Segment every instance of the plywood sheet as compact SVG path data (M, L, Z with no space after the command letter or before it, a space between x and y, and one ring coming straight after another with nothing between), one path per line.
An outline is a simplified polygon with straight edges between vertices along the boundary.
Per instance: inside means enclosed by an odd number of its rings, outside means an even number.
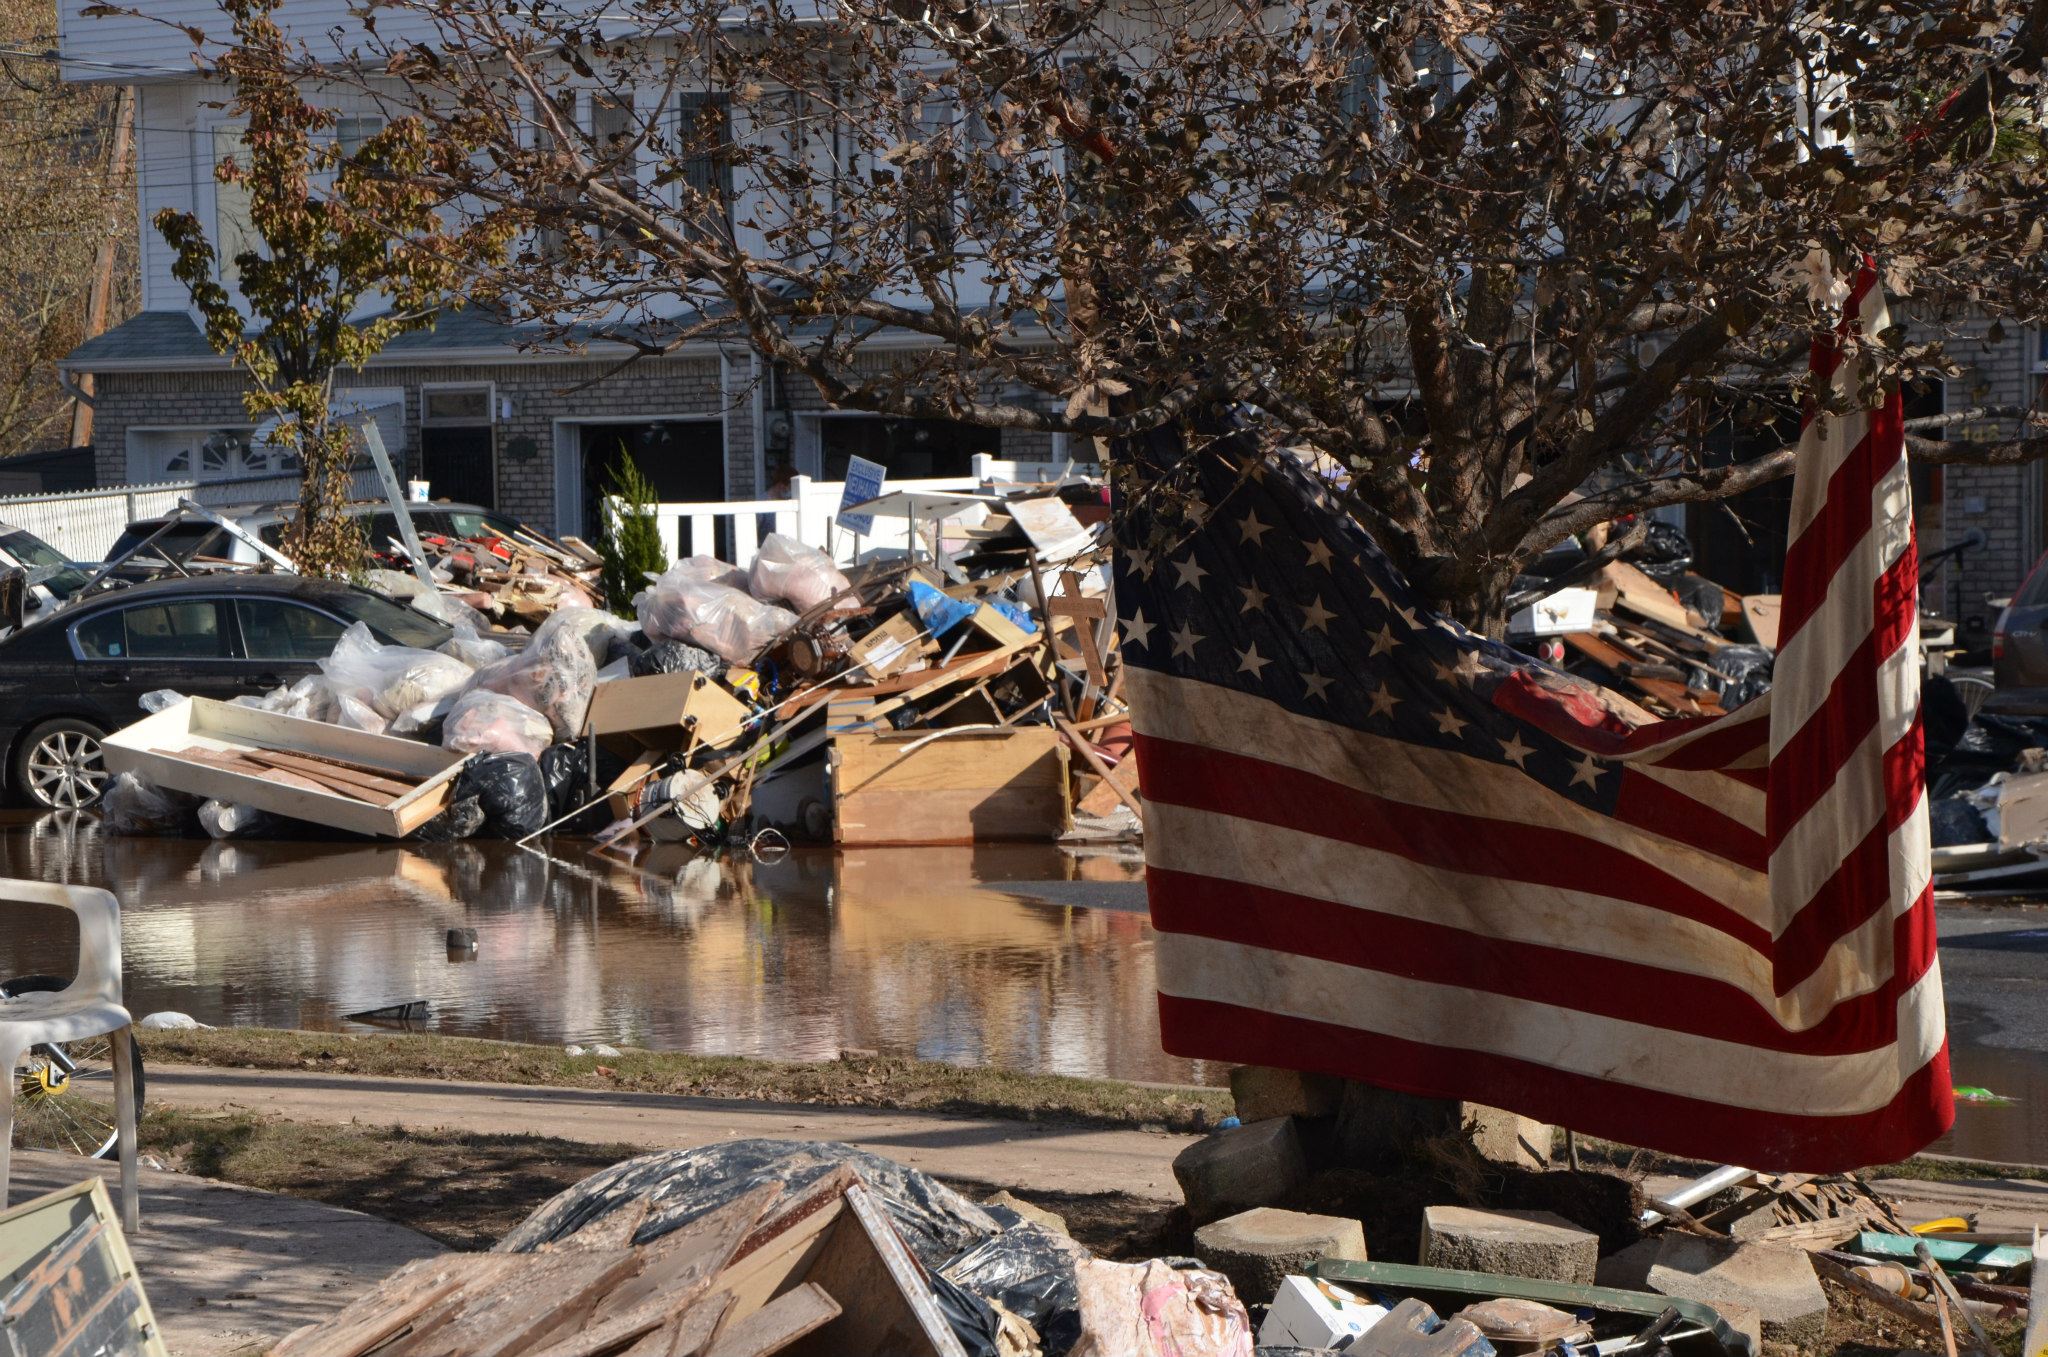
M843 734L832 737L830 767L835 806L835 841L847 845L968 843L1010 840L1050 841L1071 829L1066 751L1056 730L1035 727L995 731L965 731L937 736L931 731Z

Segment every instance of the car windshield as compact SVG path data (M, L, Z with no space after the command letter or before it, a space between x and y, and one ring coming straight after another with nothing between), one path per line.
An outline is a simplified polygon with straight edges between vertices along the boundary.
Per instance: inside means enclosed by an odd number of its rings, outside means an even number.
M215 550L211 554L226 554L224 543L208 540L224 536L216 525L202 521L176 525L153 543L147 554L154 557L174 556L182 560L198 554L196 548L209 545ZM163 525L160 521L131 524L116 541L107 558L112 559L128 551L147 539Z
M521 527L514 521L492 513L477 511L453 510L448 515L453 525L455 535L465 539L495 536L510 539L519 533Z
M319 601L353 620L362 621L388 642L425 649L435 648L451 638L451 629L418 613L375 595L352 590L347 593L330 598L324 597Z
M37 581L59 598L68 597L90 580L90 573L79 568L55 548L31 532L18 529L0 534L0 550L31 572L41 569L49 572Z

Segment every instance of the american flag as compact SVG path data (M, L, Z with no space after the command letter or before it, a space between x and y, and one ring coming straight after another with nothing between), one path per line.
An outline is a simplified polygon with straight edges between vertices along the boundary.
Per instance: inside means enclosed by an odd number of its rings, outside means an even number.
M1933 917L1918 702L1916 564L1899 394L1874 394L1856 340L1889 324L1867 267L1811 361L1848 413L1809 415L1799 452L1778 659L1771 693L1724 716L1629 726L1590 687L1429 611L1349 514L1315 464L1261 444L1250 417L1133 441L1136 484L1119 513L1118 601L1143 789L1163 1045L1179 1056L1325 1072L1417 1094L1481 1102L1631 1144L1767 1169L1828 1171L1899 1159L1940 1136L1953 1118Z

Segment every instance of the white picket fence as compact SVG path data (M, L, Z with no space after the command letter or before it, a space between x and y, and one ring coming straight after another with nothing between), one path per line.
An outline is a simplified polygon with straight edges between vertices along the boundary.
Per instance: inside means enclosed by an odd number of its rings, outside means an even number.
M836 518L844 493L844 482L826 482L799 475L792 479L790 497L781 499L657 504L655 513L662 546L671 562L692 555L714 555L743 569L750 567L762 539L771 532L786 534L829 553L838 564L850 564L875 554L896 554L908 549L908 523L902 519L876 518L872 534L856 535L838 526ZM973 459L972 474L966 477L887 481L883 491L974 492L995 485L1054 481L1069 473L1097 470L1068 463L1017 462L979 454Z
M168 514L185 497L209 507L294 502L299 494L300 477L292 473L268 477L156 483L148 485L36 495L0 497L0 524L30 530L75 561L97 561L104 558L129 522ZM360 498L381 495L375 471L356 471L351 494Z

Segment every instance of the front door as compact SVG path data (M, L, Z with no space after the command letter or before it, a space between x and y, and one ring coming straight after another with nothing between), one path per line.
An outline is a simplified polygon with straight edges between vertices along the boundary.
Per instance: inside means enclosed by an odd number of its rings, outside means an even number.
M627 455L651 484L660 503L722 502L726 497L724 421L715 419L588 424L580 427L583 485L583 536L594 541L600 525L600 507L605 496L616 492L616 472ZM685 553L712 551L710 544L685 545Z
M429 482L429 494L437 498L477 504L495 510L494 457L493 429L486 425L469 427L424 426L420 432L421 477Z

